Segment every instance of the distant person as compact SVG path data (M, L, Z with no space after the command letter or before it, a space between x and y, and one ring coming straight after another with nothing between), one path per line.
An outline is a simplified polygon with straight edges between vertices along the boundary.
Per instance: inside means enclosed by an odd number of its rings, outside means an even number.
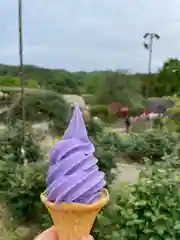
M130 131L131 125L131 121L129 116L127 115L125 118L124 122L125 124L126 133L129 133Z

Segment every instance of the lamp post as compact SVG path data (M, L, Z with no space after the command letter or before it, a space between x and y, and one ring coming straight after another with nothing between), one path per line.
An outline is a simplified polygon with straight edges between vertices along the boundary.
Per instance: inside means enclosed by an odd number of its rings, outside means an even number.
M148 49L148 73L150 76L151 72L152 58L153 43L155 38L156 40L160 39L160 37L157 33L147 32L143 37L145 41L143 44L144 44L144 47L147 51ZM148 100L149 94L149 90L148 92L149 85L147 82L146 88L146 92L145 94ZM147 120L147 128L149 128L149 125ZM150 124L152 128L152 123L150 120Z
M24 102L24 84L23 67L23 42L22 25L22 0L18 0L18 20L19 42L19 58L20 66L19 71L20 83L21 91L20 95L21 99L21 118L22 122L21 135L21 149L23 153L24 139L25 123L25 119ZM22 153L22 161L24 157Z
M147 49L149 51L148 64L148 73L151 74L151 71L152 57L153 41L155 39L157 40L161 37L156 33L148 33L150 32L146 33L143 37L146 41L147 39L147 41L143 43L146 50Z

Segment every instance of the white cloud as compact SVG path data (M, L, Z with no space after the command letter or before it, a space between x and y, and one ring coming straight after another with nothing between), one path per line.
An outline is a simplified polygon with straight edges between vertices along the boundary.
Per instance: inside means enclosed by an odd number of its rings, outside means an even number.
M155 70L169 57L180 57L180 47L179 43L180 35L180 16L179 12L180 4L178 0L165 1L163 0L146 0L138 0L134 1L130 0L52 0L30 0L32 1L23 0L24 57L25 63L57 68L64 68L70 70L119 69L132 69L132 71L147 71L147 54L142 45L144 33L148 31L156 32L161 35L161 39L155 42L153 48L153 70ZM14 64L18 63L18 37L17 14L17 2L13 0L0 0L0 13L1 17L0 26L1 31L0 42L0 62L5 63Z

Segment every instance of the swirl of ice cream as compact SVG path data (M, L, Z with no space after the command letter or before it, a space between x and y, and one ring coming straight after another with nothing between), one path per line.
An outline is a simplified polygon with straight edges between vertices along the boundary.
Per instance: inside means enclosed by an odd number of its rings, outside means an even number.
M95 149L92 143L88 138L87 133L80 109L78 105L75 105L74 111L68 127L64 135L63 139L58 142L52 149L50 153L50 164L48 172L47 181L47 200L57 203L64 201L65 202L76 202L88 204L94 202L98 197L101 190L106 183L104 179L104 173L100 171L97 165L98 160L94 157L94 153Z

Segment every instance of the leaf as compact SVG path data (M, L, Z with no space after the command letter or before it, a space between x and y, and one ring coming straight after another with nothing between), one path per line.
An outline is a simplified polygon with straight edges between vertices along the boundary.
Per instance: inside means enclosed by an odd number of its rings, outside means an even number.
M156 230L158 234L162 236L163 235L165 230L166 230L166 226L165 225L161 225L159 224L154 227Z
M115 231L113 231L112 234L112 238L110 239L115 240L119 240L120 238L121 237L119 232Z

